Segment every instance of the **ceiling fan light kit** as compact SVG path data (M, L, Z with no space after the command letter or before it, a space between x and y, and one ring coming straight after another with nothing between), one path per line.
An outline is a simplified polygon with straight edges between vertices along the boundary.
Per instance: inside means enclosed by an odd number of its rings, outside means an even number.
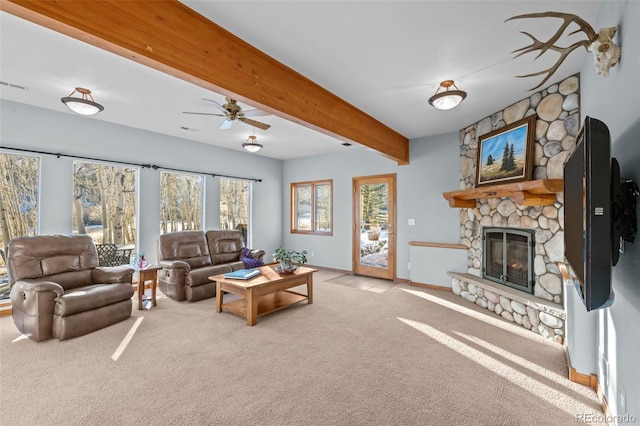
M104 110L103 106L95 101L92 96L90 90L79 87L78 86L69 96L61 98L61 101L70 109L74 112L83 115L94 115ZM77 92L81 97L72 97Z
M455 107L467 97L467 93L458 89L453 80L444 80L440 85L433 96L430 97L428 101L431 106L441 110L448 110ZM455 88L455 90L450 90L451 86ZM440 91L440 89L444 89L444 91Z
M258 143L257 138L255 135L250 135L247 140L247 141L242 144L242 147L246 150L253 153L257 152L264 147L263 146L262 144Z
M237 120L243 123L264 130L268 130L271 126L268 124L264 123L248 118L249 117L271 115L268 112L257 109L243 111L242 107L238 104L236 100L227 97L225 105L221 105L214 100L202 98L206 101L210 102L221 112L219 113L187 112L182 112L185 114L208 115L226 117L219 128L222 130L227 130L231 128L234 121Z

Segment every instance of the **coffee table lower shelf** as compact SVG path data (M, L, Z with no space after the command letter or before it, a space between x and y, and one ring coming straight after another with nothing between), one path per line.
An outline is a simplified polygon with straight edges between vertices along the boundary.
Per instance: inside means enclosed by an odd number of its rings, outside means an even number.
M209 277L210 281L216 281L216 309L219 314L224 310L238 315L246 319L247 325L254 326L258 317L283 309L293 304L306 300L308 304L313 304L313 274L318 269L301 266L294 273L281 275L269 266L264 266L259 268L262 274L249 280L241 280L228 278L221 274ZM224 297L227 292L240 297L225 303ZM300 286L306 286L306 294L291 290Z
M257 315L259 317L287 307L293 304L308 300L308 296L290 291L279 291L274 293L264 295L258 298ZM222 304L222 309L241 316L247 319L246 300L244 297L233 301Z

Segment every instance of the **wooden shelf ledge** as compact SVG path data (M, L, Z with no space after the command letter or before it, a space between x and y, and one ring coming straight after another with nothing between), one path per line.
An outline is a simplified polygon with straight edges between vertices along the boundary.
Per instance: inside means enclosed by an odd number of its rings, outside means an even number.
M563 179L542 179L513 183L487 186L471 189L447 192L443 193L444 198L448 200L451 208L476 208L476 199L488 198L511 197L518 205L525 206L539 206L552 205L556 200L556 194L563 191Z
M436 248L458 249L462 250L466 250L469 248L465 246L460 244L443 243L429 242L414 241L410 241L408 244L411 246L429 247Z

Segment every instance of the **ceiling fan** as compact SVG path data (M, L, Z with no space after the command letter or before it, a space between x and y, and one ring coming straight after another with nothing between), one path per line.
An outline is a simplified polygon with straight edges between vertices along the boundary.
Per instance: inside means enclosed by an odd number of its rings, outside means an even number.
M258 109L243 111L240 105L238 105L236 100L227 97L225 105L221 105L213 100L203 98L203 100L213 103L215 107L219 109L222 113L182 112L186 114L207 115L221 116L226 118L224 122L221 124L220 129L230 129L233 123L233 121L238 120L246 124L265 130L269 129L271 126L267 124L253 120L247 117L263 116L270 115L269 113Z

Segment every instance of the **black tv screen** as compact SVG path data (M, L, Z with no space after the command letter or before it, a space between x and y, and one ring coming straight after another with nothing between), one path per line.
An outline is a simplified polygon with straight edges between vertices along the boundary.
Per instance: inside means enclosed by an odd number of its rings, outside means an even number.
M565 165L564 170L564 212L565 234L565 258L577 290L588 311L609 306L613 301L614 296L611 283L612 266L617 260L618 247L613 245L612 224L612 161L618 171L617 162L610 156L610 134L606 124L596 119L586 117L576 140L576 149Z

